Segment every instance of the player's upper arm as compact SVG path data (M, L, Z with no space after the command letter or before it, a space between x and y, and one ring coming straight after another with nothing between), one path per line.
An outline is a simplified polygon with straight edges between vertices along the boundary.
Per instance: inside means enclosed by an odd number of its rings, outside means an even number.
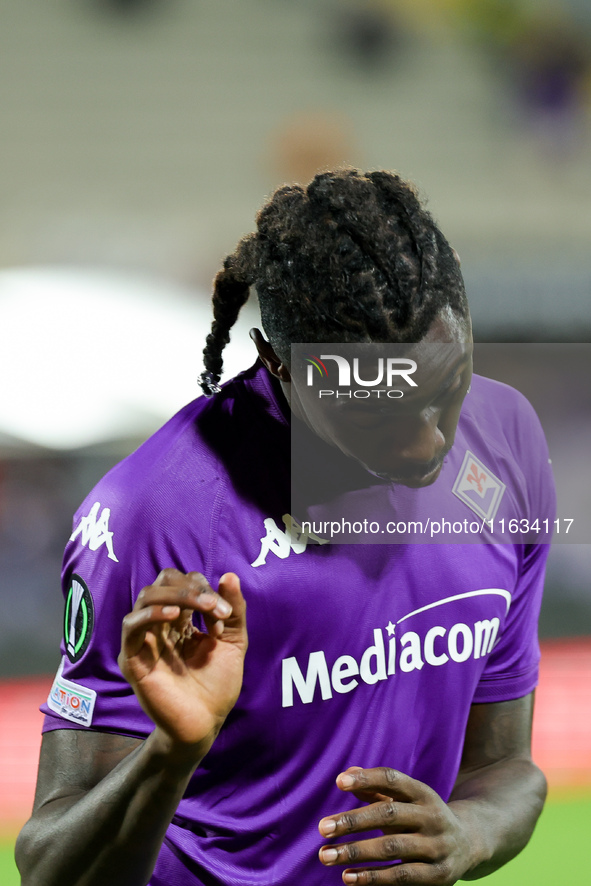
M110 733L73 729L63 729L45 733L42 743L36 792L33 811L33 816L53 801L70 799L73 801L89 791L107 775L143 741L139 739Z
M460 783L476 770L512 758L531 758L531 738L534 698L534 691L524 697L495 703L472 704L466 729L463 753L457 783Z

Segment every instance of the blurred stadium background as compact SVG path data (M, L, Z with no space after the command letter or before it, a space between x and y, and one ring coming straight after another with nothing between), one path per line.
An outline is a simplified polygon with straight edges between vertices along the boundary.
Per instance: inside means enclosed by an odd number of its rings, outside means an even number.
M0 320L2 333L0 408L0 837L8 847L31 807L41 719L37 711L57 667L62 611L59 578L61 551L71 531L71 514L96 479L196 393L202 343L209 327L209 284L223 257L251 226L264 196L284 181L307 181L318 169L337 164L394 168L417 183L448 237L461 255L478 342L588 342L591 323L591 4L588 0L125 0L56 0L46 4L0 0ZM555 876L578 883L574 845L591 824L591 544L575 544L553 549L541 626L544 656L535 727L535 757L549 775L552 802L525 857L495 876L499 882L518 882L555 883ZM591 422L587 373L572 430L554 459L571 464L579 511L587 521L591 510L588 460ZM245 331L256 322L256 307L250 306L236 331L227 364L228 375L253 361ZM547 821L564 838L550 859ZM18 883L16 870L0 862L2 884ZM583 366L589 368L589 350L577 350Z

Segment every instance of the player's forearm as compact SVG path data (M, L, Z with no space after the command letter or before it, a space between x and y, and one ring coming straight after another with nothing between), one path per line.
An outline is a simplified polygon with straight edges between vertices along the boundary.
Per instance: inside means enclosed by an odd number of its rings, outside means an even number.
M514 758L509 760L501 761L470 773L465 773L460 776L450 798L449 806L462 823L468 835L474 854L473 864L461 879L470 880L486 876L496 870L519 853L529 841L544 804L547 787L543 773L528 758Z
M66 797L53 799L38 810L23 830L17 843L17 860L22 878L22 886L120 886L145 886L153 870L166 830L175 812L192 773L209 748L180 750L170 746L157 729L142 745L134 750L95 787L78 798Z

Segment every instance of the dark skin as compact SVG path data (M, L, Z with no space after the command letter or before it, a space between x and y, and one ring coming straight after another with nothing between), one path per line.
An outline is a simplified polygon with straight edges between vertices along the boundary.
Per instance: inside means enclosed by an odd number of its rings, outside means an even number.
M244 603L237 575L224 575L216 592L200 574L166 570L140 594L132 612L124 619L119 666L156 728L146 741L86 730L58 730L44 735L34 810L17 843L17 861L25 886L145 886L150 878L166 831L192 774L210 748L240 691L247 641ZM430 788L407 775L385 767L368 770L352 767L337 777L338 788L357 797L359 808L326 816L318 825L323 838L348 837L347 843L325 844L320 850L320 861L327 866L339 866L345 883L410 883L449 886L459 880L487 876L519 852L528 841L544 803L546 780L530 758L533 695L507 702L471 706L460 772L450 800L446 803ZM461 354L452 368L449 397L441 401L430 395L418 402L412 425L416 432L404 438L392 457L391 471L402 471L408 485L430 485L439 474L438 459L453 442L457 417L469 380L470 368ZM256 329L252 334L264 364L279 379L295 414L317 430L317 419L290 389L290 371ZM470 330L446 317L437 330L463 348ZM190 621L194 610L203 614L208 633L197 633ZM335 445L351 445L338 426L327 427ZM399 864L374 869L375 861L401 860ZM364 840L364 832L377 830L383 835Z
M379 399L333 402L322 401L298 378L292 377L288 361L289 355L279 357L257 328L250 332L265 368L278 379L294 416L302 421L319 437L371 471L394 483L418 489L433 484L439 475L445 456L453 444L462 404L470 383L472 371L472 336L469 318L460 318L449 309L443 309L435 319L422 341L413 346L412 357L418 361L418 387L397 401Z
M544 803L546 792L545 778L533 763L530 754L531 719L533 711L533 694L517 700L495 704L473 705L467 726L463 758L455 787L447 804L428 786L400 772L385 767L367 770L352 768L338 776L337 785L366 804L348 812L326 817L319 823L319 832L326 837L353 836L350 842L322 846L319 855L323 864L344 866L343 882L360 884L453 884L459 879L475 879L488 875L515 856L529 839ZM380 829L384 836L365 840L358 837L363 831ZM372 862L394 860L402 862L392 867L371 868Z
M216 593L200 573L183 574L171 568L160 573L154 584L142 589L132 612L124 618L119 666L156 728L145 741L100 732L61 730L44 735L33 815L19 836L15 853L24 886L99 886L145 886L151 876L164 835L193 772L209 750L240 692L247 641L244 602L237 576L231 572L222 577ZM203 614L208 633L199 633L190 623L193 611Z

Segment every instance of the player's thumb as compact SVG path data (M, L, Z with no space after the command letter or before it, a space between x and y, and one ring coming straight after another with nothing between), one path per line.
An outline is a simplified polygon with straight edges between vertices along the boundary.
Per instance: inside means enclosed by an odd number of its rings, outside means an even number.
M232 613L224 622L223 639L229 641L243 644L245 649L248 642L246 623L246 603L241 591L239 578L234 572L224 573L220 579L217 592L232 606Z

